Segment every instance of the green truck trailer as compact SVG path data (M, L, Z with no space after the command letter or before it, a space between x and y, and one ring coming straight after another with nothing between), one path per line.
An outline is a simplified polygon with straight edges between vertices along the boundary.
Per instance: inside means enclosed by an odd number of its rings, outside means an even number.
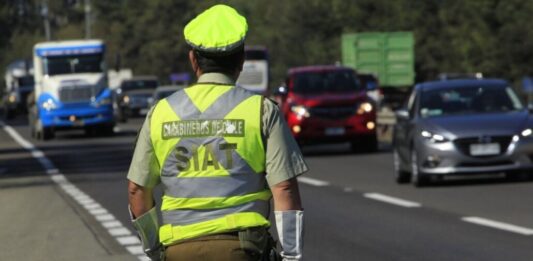
M414 38L412 32L366 32L364 33L352 33L342 35L342 63L357 70L358 72L373 73L377 75L382 87L408 87L414 84L415 75L414 66Z

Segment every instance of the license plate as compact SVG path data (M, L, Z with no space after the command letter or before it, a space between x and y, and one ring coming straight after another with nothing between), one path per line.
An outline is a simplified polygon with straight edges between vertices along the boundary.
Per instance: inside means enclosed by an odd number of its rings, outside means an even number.
M500 154L501 151L499 143L489 143L485 144L471 144L470 147L470 154L473 156L479 156L496 155Z
M345 133L345 129L343 128L326 128L325 130L325 134L329 136L336 136L343 135Z

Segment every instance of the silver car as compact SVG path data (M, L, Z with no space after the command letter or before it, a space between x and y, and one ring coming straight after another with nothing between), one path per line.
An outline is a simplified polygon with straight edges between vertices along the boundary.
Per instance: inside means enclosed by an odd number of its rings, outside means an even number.
M405 183L411 181L418 187L448 175L486 174L491 173L521 174L533 168L533 121L515 93L506 81L494 79L464 79L460 80L439 81L423 83L415 86L405 108L396 112L397 123L394 127L393 142L394 164L397 183Z

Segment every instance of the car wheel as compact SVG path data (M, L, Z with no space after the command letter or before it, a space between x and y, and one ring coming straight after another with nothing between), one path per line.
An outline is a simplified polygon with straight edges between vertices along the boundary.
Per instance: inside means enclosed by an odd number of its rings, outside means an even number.
M4 119L9 120L14 118L15 114L15 110L8 108L8 106L4 106L3 111L3 113Z
M394 165L395 181L400 184L402 184L410 182L411 178L411 174L409 172L401 170L401 166L400 157L398 152L396 148L393 151L394 162L393 160Z
M420 187L424 186L429 185L430 181L430 176L420 171L418 159L418 156L414 148L411 152L411 168L412 182L416 187Z

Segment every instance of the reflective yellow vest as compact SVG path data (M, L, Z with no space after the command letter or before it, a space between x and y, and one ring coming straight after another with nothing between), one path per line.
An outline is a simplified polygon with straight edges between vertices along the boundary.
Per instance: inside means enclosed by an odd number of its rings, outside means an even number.
M228 85L199 84L177 92L157 103L153 111L150 124L151 138L159 165L161 181L164 186L164 193L161 209L164 223L159 232L162 245L169 245L177 241L205 235L234 231L256 226L271 226L268 220L269 202L271 195L264 176L265 166L265 151L262 138L261 124L262 97L251 93L243 89Z

